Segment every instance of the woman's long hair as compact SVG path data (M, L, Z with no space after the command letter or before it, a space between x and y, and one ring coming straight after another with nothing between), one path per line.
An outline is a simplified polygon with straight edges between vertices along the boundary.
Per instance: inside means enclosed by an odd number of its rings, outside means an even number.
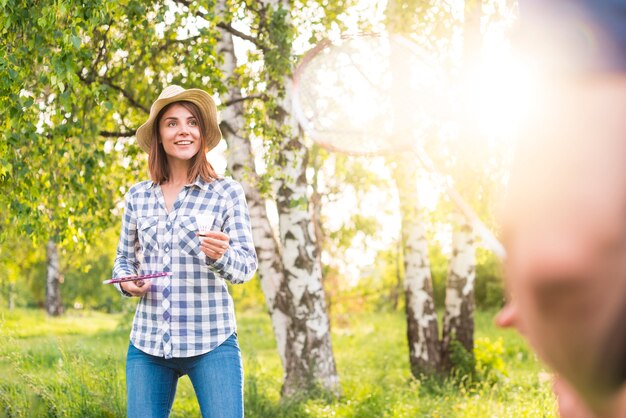
M199 152L192 159L187 175L189 182L193 182L198 176L206 182L210 182L218 178L217 174L206 158L208 130L208 122L196 104L188 101L178 101L169 104L161 109L153 124L153 130L148 162L150 175L153 182L158 184L162 184L168 181L171 175L166 153L163 147L159 130L160 122L163 115L172 105L179 104L189 111L197 121L199 125L200 131L201 146Z

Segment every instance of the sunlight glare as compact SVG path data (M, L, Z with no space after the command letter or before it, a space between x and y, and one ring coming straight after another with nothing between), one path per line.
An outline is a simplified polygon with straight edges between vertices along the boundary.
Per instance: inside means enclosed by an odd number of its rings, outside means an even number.
M480 63L471 80L469 88L469 100L470 110L480 129L490 140L509 141L514 139L522 121L526 120L536 98L540 87L539 78L523 58L515 54L511 50L494 49L485 51Z

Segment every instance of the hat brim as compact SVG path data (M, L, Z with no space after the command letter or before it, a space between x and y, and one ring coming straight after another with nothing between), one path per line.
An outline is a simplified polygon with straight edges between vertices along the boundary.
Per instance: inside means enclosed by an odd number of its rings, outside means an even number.
M169 97L159 98L152 104L148 120L137 129L136 134L137 142L141 149L149 154L153 130L153 125L160 111L167 105L175 102L184 101L192 102L197 105L207 122L208 129L207 136L207 152L214 148L218 144L222 137L217 120L217 111L215 103L209 94L203 90L199 89L188 89Z

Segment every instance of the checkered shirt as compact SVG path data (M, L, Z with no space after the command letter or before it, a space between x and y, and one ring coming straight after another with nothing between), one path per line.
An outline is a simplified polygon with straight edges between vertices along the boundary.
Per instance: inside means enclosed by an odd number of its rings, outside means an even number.
M167 212L161 186L150 181L144 181L133 186L125 196L125 209L112 277L161 272L171 272L172 276L152 279L150 289L138 302L130 336L133 345L148 354L167 358L196 356L210 351L227 339L236 329L233 301L228 291L225 280L235 283L242 283L251 279L257 267L257 260L252 238L250 220L243 190L240 184L231 179L222 178L208 183L198 178L194 183L184 186L177 198L170 213ZM220 230L230 236L230 245L226 253L217 261L207 257L200 249L200 242L195 233L201 229Z

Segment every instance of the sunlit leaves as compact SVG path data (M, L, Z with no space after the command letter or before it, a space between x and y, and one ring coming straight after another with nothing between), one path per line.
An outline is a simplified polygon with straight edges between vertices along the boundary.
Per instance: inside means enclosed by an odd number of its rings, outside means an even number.
M226 91L226 83L217 65L221 57L217 50L218 24L231 24L233 19L248 25L246 32L254 40L247 62L237 70L238 79L227 81L242 87L242 94L261 98L245 101L247 128L251 134L264 139L270 162L275 160L277 149L272 145L276 139L288 134L286 127L272 122L268 115L277 110L276 97L267 96L268 86L290 73L295 59L290 49L297 29L288 22L292 10L262 8L259 2L230 1L225 10L215 11L215 2L126 0L81 2L74 0L0 0L0 109L0 202L7 211L6 223L21 235L26 234L40 244L52 236L68 249L79 249L102 230L117 222L122 188L146 178L145 157L132 138L135 129L145 120L151 102L164 85L175 83L188 87L201 87L217 96ZM344 2L335 0L326 6L328 22L337 18ZM270 167L259 188L269 192L274 173ZM0 234L1 241L8 237L4 230Z

